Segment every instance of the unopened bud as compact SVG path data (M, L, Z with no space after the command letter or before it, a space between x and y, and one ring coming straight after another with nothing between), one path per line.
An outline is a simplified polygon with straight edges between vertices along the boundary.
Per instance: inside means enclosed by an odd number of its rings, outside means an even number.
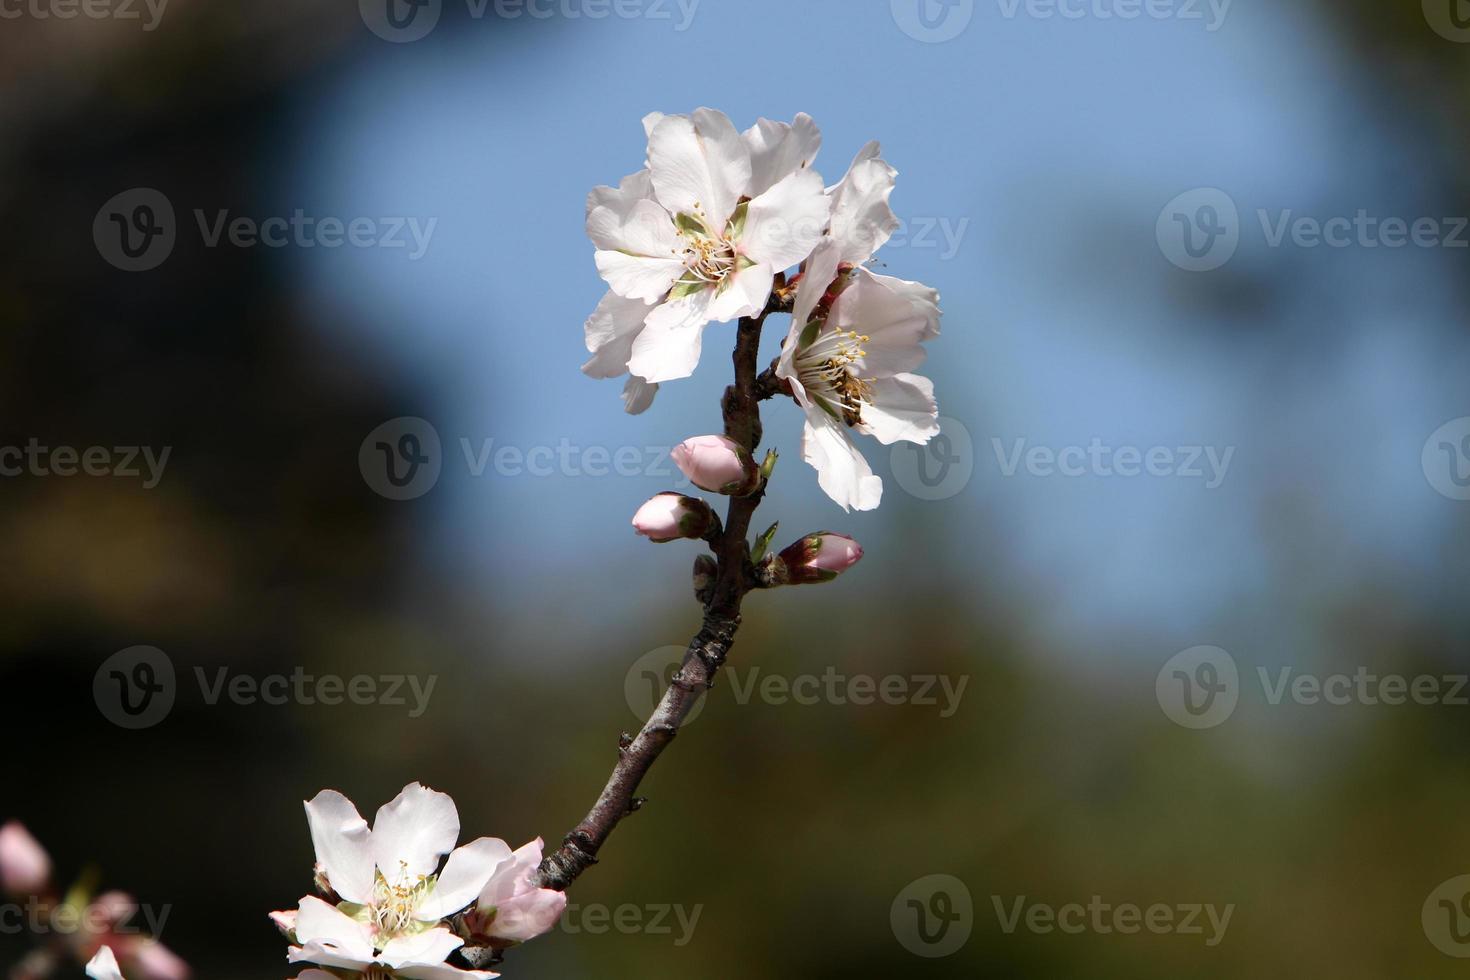
M670 455L683 473L694 485L706 491L735 496L743 496L752 493L761 483L760 469L746 449L734 440L722 435L707 435L689 438L673 449Z
M637 534L644 536L658 544L686 538L698 539L704 537L714 525L716 518L708 504L701 500L672 492L664 492L653 497L642 506L633 517L632 524Z
M13 896L41 894L48 889L52 871L50 856L34 837L18 822L12 821L0 827L0 887Z
M831 532L819 532L808 535L780 552L778 559L785 571L783 584L810 584L830 581L857 563L863 557L863 550L856 541L847 536Z

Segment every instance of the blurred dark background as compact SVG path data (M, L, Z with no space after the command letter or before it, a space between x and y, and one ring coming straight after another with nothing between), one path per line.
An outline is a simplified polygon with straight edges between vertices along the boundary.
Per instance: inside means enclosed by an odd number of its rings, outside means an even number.
M1470 431L1465 247L1272 246L1256 212L1437 219L1469 214L1470 9L1457 2L1233 3L1223 17L1101 17L1102 1L1075 18L980 1L957 33L882 0L638 5L600 20L574 2L521 18L448 1L426 37L389 39L370 2L169 2L160 15L58 18L30 1L0 23L0 447L168 447L162 478L24 473L0 478L0 710L9 734L0 818L23 820L70 878L87 866L170 915L162 938L209 980L284 976L285 945L264 917L309 891L312 853L300 801L333 786L369 813L414 779L453 795L469 836L560 840L600 790L653 662L697 628L684 548L635 541L625 522L643 498L676 482L661 449L717 425L728 338L712 327L702 368L635 420L621 416L615 385L581 377L582 322L602 293L581 228L584 193L641 166L643 113L720 106L741 126L809 110L827 134L818 168L833 183L865 140L878 137L902 174L894 208L913 224L882 256L889 272L941 288L948 316L930 366L953 441L929 461L865 446L888 491L878 513L846 516L821 496L797 449L797 412L771 405L767 440L786 451L765 514L791 537L826 526L858 536L868 558L836 585L753 596L728 677L643 787L650 799L573 891L565 928L510 954L507 977L1033 976L1457 976L1469 947L1437 925L1436 888L1470 871L1466 705L1272 702L1256 671L1453 678L1470 670L1465 594L1470 505L1436 453ZM239 674L437 677L427 712L392 705L210 704L195 677ZM1225 937L1005 931L995 905L1089 903L1235 906ZM315 218L436 219L424 252L408 247L210 246L194 214L288 218L298 208ZM1004 472L1012 445L1083 446L1234 448L1223 480ZM134 731L113 723L93 684L108 657L141 644L163 650L176 672L176 704L160 723ZM403 417L427 420L442 441L438 484L407 500L389 499L358 464L368 434ZM1239 670L1234 714L1197 731L1170 720L1166 661L1204 644L1226 650ZM823 674L965 683L952 713L915 696L868 705L739 694L750 681ZM1216 188L1239 209L1240 250L1221 266L1193 272L1156 223L1191 188ZM157 267L133 272L93 224L136 209L135 188L154 188L171 204L176 243ZM903 926L906 891L936 874L962 881L974 908L957 949L941 958ZM473 459L488 447L575 447L545 475ZM635 449L638 473L599 476L588 447ZM638 908L605 933L585 909ZM0 966L24 955L27 937L0 934ZM920 478L948 460L959 475Z

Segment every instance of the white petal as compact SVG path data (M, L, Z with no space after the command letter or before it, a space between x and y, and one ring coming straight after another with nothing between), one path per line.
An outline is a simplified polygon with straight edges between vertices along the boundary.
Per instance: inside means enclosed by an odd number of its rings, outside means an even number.
M655 111L649 113L643 118L642 123L646 137L650 139L656 126L668 116L664 113Z
M750 203L744 231L739 242L740 250L756 262L769 265L774 271L783 271L806 259L821 240L830 218L830 202L825 193L820 175L811 170L802 170L788 176Z
M652 259L614 251L597 251L594 257L599 274L612 290L623 296L651 303L664 297L682 273L684 267L681 261Z
M396 975L404 980L467 980L491 980L501 975L493 972L476 970L462 970L442 963L437 965L405 967L396 971Z
M922 364L926 354L921 342L937 333L939 314L937 306L920 302L913 292L903 293L895 291L888 282L860 267L855 274L855 281L836 299L829 322L837 329L854 331L867 337L863 345L866 354L861 363L861 375L865 378L880 378L914 370Z
M757 265L729 275L716 294L709 310L709 319L719 322L727 322L741 317L756 316L765 308L773 287L774 270L768 265Z
M374 863L368 826L350 800L337 791L325 790L305 804L312 839L317 861L325 869L332 888L343 898L351 902L365 903L371 898L374 881Z
M921 283L868 272L871 278L909 301L917 313L926 319L925 341L939 336L942 312L939 307L940 299L939 291Z
M304 946L293 946L288 949L288 962L293 963L307 962L323 966L343 969L356 972L360 972L373 965L373 959L363 960L343 955L334 949L325 946L319 943L311 943Z
M642 300L626 299L609 290L584 326L587 349L595 355L582 366L583 372L594 378L613 378L625 374L635 338L642 329L644 320L653 307Z
M452 851L432 891L420 904L415 914L420 921L433 922L463 910L476 900L498 866L513 854L510 848L502 839L482 838Z
M836 268L842 261L842 245L826 237L811 255L797 285L797 297L791 305L791 334L789 338L791 350L795 352L795 340L811 320L811 315L836 278Z
M759 196L789 174L813 164L821 146L822 139L820 131L810 116L800 112L791 125L762 118L743 135L751 156L752 172L750 188L747 193L752 197Z
M704 327L709 321L709 310L714 290L706 289L697 293L659 305L646 318L644 328L635 340L629 366L631 373L651 383L657 383L690 376L698 364Z
M692 117L670 116L658 122L649 137L649 160L656 196L666 209L675 214L693 214L701 210L715 231L722 231L739 200L748 190L751 174L750 150L724 113L708 109L698 109Z
M832 211L830 235L843 244L843 261L854 264L866 263L889 239L900 223L887 202L896 184L897 171L878 158L879 146L873 142L861 151L845 178L831 191Z
M389 941L377 959L393 968L443 964L450 954L464 945L464 941L445 928L437 928L415 935L395 938Z
M807 409L807 422L804 428L802 447L803 459L817 470L819 485L828 496L845 509L872 510L878 506L882 495L882 480L873 474L865 459L853 443L844 424L833 418L818 406Z
M617 187L599 186L589 193L586 204L586 213L589 217L597 207L606 207L618 214L627 214L637 201L651 198L653 193L650 172L645 169L624 178Z
M397 883L405 875L410 878L431 875L438 869L440 858L453 849L459 835L460 821L456 806L448 795L411 783L391 802L380 808L375 818L372 836L373 854L378 868L390 883Z
M660 385L647 382L642 378L635 376L630 376L625 384L622 395L625 410L628 414L635 415L641 414L651 406Z
M296 933L299 942L309 951L314 947L324 950L332 955L357 963L370 963L374 956L374 947L366 926L350 918L336 908L313 896L307 896L300 900L297 916ZM329 965L339 965L315 959L311 961Z
M102 946L87 965L85 971L88 977L98 980L123 980L116 958L110 947Z
M859 431L873 436L886 446L901 441L923 444L939 433L938 410L932 381L918 375L903 373L869 382L869 397L861 412L862 424L857 427Z
M635 255L664 259L670 258L674 252L682 252L683 242L670 214L654 200L638 199L622 210L607 206L599 206L590 211L586 220L587 235L599 249L621 251Z

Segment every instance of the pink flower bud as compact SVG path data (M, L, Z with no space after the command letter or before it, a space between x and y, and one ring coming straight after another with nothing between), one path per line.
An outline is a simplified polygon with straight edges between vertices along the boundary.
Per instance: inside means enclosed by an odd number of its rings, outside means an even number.
M707 491L737 496L748 495L760 485L760 467L743 447L730 438L720 435L706 435L689 438L672 450L671 456L685 476L696 486Z
M712 528L715 518L713 512L704 501L672 492L664 492L653 497L642 506L633 517L632 524L637 534L647 537L658 544L685 538L700 539Z
M51 861L46 851L19 822L12 821L0 828L0 888L12 895L38 895L48 889L52 871Z
M849 537L831 532L818 532L807 536L783 550L778 557L786 570L786 584L810 584L830 581L857 563L863 556L863 550L857 542Z

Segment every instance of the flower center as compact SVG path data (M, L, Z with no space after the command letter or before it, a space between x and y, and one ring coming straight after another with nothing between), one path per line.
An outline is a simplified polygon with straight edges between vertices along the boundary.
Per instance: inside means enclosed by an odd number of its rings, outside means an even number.
M858 362L867 355L861 345L868 342L870 338L852 331L833 331L821 331L811 344L799 351L796 360L798 377L804 387L834 415L839 415L848 426L855 426L861 422L861 408L870 396L870 383L857 374Z
M686 271L679 281L680 286L691 287L720 284L736 269L738 262L736 246L727 234L735 229L727 228L726 233L718 233L711 230L709 222L702 209L697 203L694 215L680 214L675 222L678 234L684 241L684 249L674 251L684 262Z
M418 906L431 888L432 883L428 877L421 875L414 878L409 876L405 862L396 883L389 883L380 870L375 884L373 905L371 911L373 921L381 935L392 937L402 933L414 923L414 914Z

